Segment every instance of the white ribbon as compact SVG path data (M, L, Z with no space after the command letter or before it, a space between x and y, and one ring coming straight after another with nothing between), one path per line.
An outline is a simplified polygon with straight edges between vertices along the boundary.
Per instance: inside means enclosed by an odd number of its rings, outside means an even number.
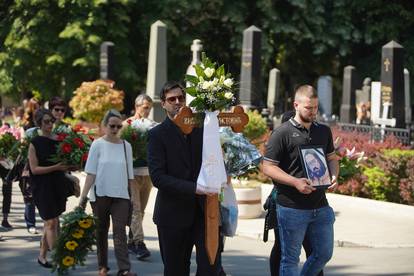
M221 187L226 184L227 180L222 151L219 134L218 111L209 112L207 110L205 113L203 138L202 161L202 166L197 181L197 188L201 191L211 193L220 193Z

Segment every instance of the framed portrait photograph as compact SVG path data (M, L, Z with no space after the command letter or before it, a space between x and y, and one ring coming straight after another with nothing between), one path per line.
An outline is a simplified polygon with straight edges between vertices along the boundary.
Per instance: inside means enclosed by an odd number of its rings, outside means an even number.
M309 145L305 146L302 146L299 148L302 164L306 177L312 182L312 186L316 188L328 188L331 184L331 179L329 169L327 165L327 161L322 146L314 145Z

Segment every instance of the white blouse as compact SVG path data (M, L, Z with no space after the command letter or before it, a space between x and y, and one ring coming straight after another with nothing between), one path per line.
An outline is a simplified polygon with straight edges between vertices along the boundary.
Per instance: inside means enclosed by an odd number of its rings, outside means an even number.
M89 192L89 198L91 202L95 202L95 191L97 196L105 196L119 198L129 199L128 186L128 179L134 180L132 160L132 146L125 140L126 158L125 156L123 143L118 144L107 141L101 137L93 141L89 153L85 168L86 173L95 175L95 181ZM127 158L128 170L128 177L127 174L126 160Z

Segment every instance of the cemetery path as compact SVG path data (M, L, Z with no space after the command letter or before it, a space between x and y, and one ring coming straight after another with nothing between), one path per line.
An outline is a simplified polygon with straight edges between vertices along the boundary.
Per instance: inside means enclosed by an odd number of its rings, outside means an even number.
M413 233L406 233L405 228L414 229L412 225L411 209L392 205L391 211L383 206L381 201L378 205L358 199L336 195L329 195L330 202L336 212L337 218L335 228L336 245L334 255L325 270L327 275L414 275L414 265L411 260L414 255ZM34 235L28 234L25 228L23 218L24 204L17 183L13 183L12 213L10 215L10 222L14 227L10 232L0 228L0 234L5 238L5 242L0 242L0 275L51 275L49 271L39 266L36 262L39 247L40 235ZM239 221L239 236L226 239L223 263L225 271L232 276L261 276L269 275L268 258L273 242L264 243L260 240L263 227L263 218ZM144 222L144 228L146 235L146 243L152 255L149 261L141 262L130 256L133 268L140 276L161 276L163 268L159 250L156 229L152 221L152 212L156 189L153 189ZM96 269L97 263L95 253L90 253L85 266L70 272L69 275L96 275ZM113 276L116 269L113 248L112 236L110 236L109 264ZM67 210L72 210L77 203L77 199L73 197L69 200ZM195 260L193 255L191 269L191 275L195 275ZM305 258L303 253L301 259L302 264ZM39 218L37 226L42 226ZM379 220L382 224L376 224ZM363 240L367 244L361 244ZM386 217L390 219L384 221Z

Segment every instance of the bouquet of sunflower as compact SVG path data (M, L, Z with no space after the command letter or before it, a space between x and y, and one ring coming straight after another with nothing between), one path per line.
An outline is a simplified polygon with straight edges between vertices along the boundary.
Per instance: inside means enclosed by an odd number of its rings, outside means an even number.
M61 162L67 165L77 167L82 167L87 159L90 146L93 140L91 136L87 135L83 129L79 127L72 129L68 131L56 133L58 142L59 140L60 142L58 145L56 155L52 156L51 161L57 162Z
M156 125L156 123L148 119L140 119L133 121L129 119L127 120L127 124L121 131L120 137L130 143L132 147L133 157L133 166L134 168L147 166L147 143L148 133L149 129L150 129Z
M62 216L62 227L52 252L53 272L57 271L58 275L62 275L66 274L69 268L75 269L76 265L84 265L86 257L89 251L92 251L92 246L96 245L96 237L95 233L97 221L94 216L86 214L84 210L80 207L76 207L73 211Z

